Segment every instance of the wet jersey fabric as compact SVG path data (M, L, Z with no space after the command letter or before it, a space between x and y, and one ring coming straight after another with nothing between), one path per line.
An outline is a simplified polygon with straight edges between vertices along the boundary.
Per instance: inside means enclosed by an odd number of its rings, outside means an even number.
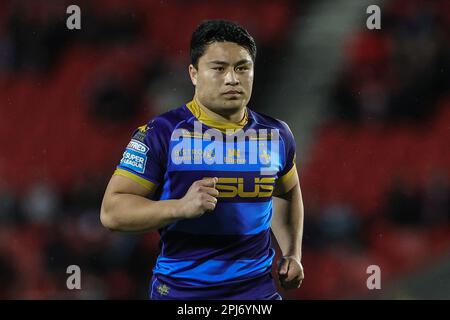
M275 252L271 244L272 195L277 185L290 179L295 173L295 143L289 127L283 122L247 108L244 121L239 124L222 125L206 121L194 99L187 104L158 116L135 131L114 174L125 176L153 191L152 200L181 199L194 181L210 177L218 177L217 187L219 194L215 210L207 212L198 218L179 220L160 229L160 252L153 270L149 293L150 299L279 299L271 273L272 262ZM244 134L244 138L238 140L239 133Z

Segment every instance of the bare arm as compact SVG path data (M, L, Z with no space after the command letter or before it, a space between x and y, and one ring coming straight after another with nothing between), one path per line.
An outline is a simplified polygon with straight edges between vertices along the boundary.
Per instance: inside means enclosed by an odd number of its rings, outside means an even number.
M303 204L299 180L296 172L293 179L290 184L294 187L288 186L288 191L284 190L275 194L273 198L273 207L272 230L279 246L282 252L282 257L279 262L279 266L278 271L281 284L285 289L299 288L304 277L303 268L301 263L302 253L303 222L304 216Z
M107 228L112 230L130 232L138 232L155 230L181 219L186 219L199 217L207 211L213 211L217 201L216 197L219 192L214 188L216 179L210 179L195 181L182 199L172 200L155 201L145 198L151 196L155 190L148 189L129 178L117 175L113 175L106 189L101 208L100 218L103 225Z
M303 219L304 214L303 209L303 204L299 182L290 190L284 194L273 197L273 206L274 206L272 222L272 230L279 245L282 252L283 256L294 256L301 262L301 253L303 229Z

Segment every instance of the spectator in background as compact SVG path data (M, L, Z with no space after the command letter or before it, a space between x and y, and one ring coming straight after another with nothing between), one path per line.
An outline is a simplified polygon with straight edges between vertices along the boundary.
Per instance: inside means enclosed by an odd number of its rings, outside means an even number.
M14 218L16 202L15 196L8 186L0 178L0 223L5 224L9 223L14 221Z
M348 248L358 248L361 242L358 236L360 228L360 223L359 218L350 205L345 203L334 203L324 208L324 210L320 220L320 224L321 234L325 236L325 241L328 245L335 246L344 246Z
M132 119L137 115L139 107L139 100L137 96L131 92L127 90L125 84L123 84L117 76L113 74L109 74L104 77L99 85L95 88L92 96L91 113L95 119L108 122L118 123Z
M130 43L137 39L140 30L142 30L142 15L140 12L130 11L127 10L123 12L105 12L105 8L96 6L89 1L84 1L81 7L83 8L83 25L82 32L77 34L77 38L81 43L89 45L95 45L111 43Z
M12 296L11 291L13 290L14 284L16 281L17 275L11 263L11 259L3 254L0 250L0 300L7 299Z
M58 193L54 190L52 186L44 181L41 180L34 183L22 199L22 209L25 215L26 220L32 223L46 223L52 220L57 213L59 208L60 201Z
M376 32L362 32L349 40L346 66L334 89L333 96L335 102L334 113L339 119L360 122L368 119L380 122L393 121L420 121L433 115L438 99L448 94L449 82L449 75L448 70L450 59L449 48L445 33L445 24L438 19L438 5L429 2L420 7L417 2L391 1L393 5L386 8L384 19L384 28Z
M13 49L14 59L14 67L15 71L20 71L43 72L48 71L52 64L54 64L63 48L65 47L68 34L65 25L65 17L60 15L58 11L52 10L46 10L34 11L32 6L20 5L16 5L10 17L7 25Z
M309 212L304 221L304 239L303 243L305 247L305 249L308 248L315 250L320 250L324 248L328 245L324 236L321 224L320 217L322 209L321 204L319 200L313 197L311 197L309 202L305 203L305 211Z
M56 1L41 1L37 3L16 2L11 5L12 9L7 21L6 26L9 42L5 42L0 35L0 49L6 48L5 53L12 52L12 57L8 59L13 67L14 71L39 72L47 72L58 60L69 43L79 42L92 45L108 43L131 42L137 38L141 22L141 14L134 12L120 12L108 13L96 11L89 1L82 1L84 29L78 31L68 30L66 26L65 3ZM2 61L5 57L0 57L0 72L2 67Z
M102 198L104 190L104 185L106 178L101 173L95 172L83 172L78 178L74 180L72 185L64 197L64 207L65 211L70 213L79 214L97 207Z
M424 195L423 215L426 224L433 226L434 225L441 225L450 223L450 191L448 178L445 174L437 172L431 176L428 182Z
M9 35L0 27L0 76L5 73L9 71L10 71L11 68L14 60L13 59L13 48L11 40Z
M398 177L393 184L388 192L386 207L386 213L388 220L400 226L418 226L423 220L422 214L423 202L422 196L418 189L413 186L412 184L407 182L404 178Z

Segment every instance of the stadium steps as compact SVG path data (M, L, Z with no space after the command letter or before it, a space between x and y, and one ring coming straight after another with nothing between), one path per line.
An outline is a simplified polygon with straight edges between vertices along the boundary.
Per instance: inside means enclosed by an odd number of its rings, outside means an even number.
M343 60L342 49L342 44L349 34L353 33L354 29L365 27L366 9L368 5L381 3L381 1L341 0L337 1L317 1L312 3L306 19L298 19L292 31L293 44L286 48L286 55L283 60L278 77L278 89L268 97L264 106L265 111L278 118L287 120L297 140L298 158L308 160L307 153L315 134L315 130L323 121L326 116L325 112L331 87L341 64ZM276 104L277 108L270 108Z

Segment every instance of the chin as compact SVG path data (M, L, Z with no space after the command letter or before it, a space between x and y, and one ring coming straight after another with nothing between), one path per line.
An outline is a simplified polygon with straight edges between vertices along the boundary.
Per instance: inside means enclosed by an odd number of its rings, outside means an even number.
M239 98L233 98L225 100L223 104L226 109L238 109L242 108L243 105L245 105L244 100Z

